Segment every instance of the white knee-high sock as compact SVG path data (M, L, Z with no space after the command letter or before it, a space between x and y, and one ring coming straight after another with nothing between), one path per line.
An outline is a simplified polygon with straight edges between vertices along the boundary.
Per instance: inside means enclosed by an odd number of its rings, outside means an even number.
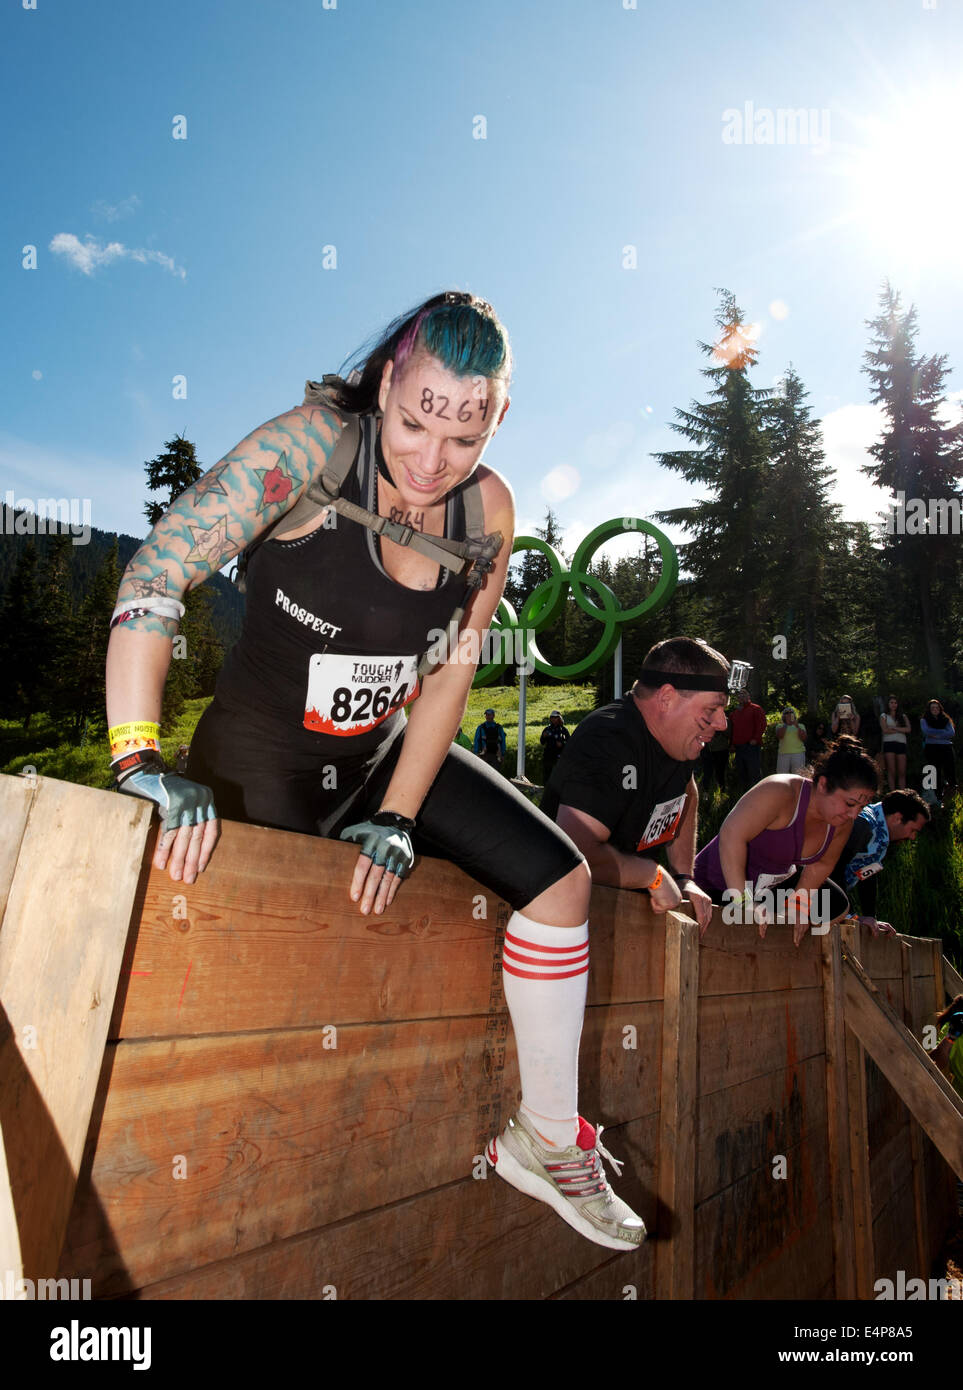
M540 1134L554 1145L567 1146L575 1143L578 1131L577 1084L578 1052L587 990L588 958L588 922L572 929L537 923L515 912L508 923L503 954L503 985L515 1035L522 1086L522 1107Z

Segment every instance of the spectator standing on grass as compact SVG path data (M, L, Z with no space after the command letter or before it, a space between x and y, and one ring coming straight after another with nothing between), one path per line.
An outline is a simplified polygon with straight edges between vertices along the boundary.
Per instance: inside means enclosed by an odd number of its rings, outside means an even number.
M563 723L560 710L553 710L550 716L549 722L540 735L540 743L542 748L543 770L543 784L546 784L570 736L569 732Z
M953 742L956 727L938 699L934 698L928 702L926 711L919 722L924 739L923 760L925 786L927 767L935 768L937 785L935 789L937 799L941 804L945 793L956 787L956 775Z
M782 722L776 728L775 733L779 745L777 756L777 773L789 773L798 772L807 762L805 742L807 730L798 723L797 715L794 709L788 707L782 711Z
M905 786L906 780L907 750L907 737L911 731L911 725L896 695L889 694L886 708L880 717L880 723L882 738L882 755L885 767L885 775L890 791Z
M503 727L495 721L495 710L490 708L485 711L485 721L476 727L473 745L473 751L492 767L500 769L506 753L506 735Z
M739 706L729 715L734 756L734 774L740 791L752 786L761 778L761 745L766 726L766 718L764 710L752 701L748 690L742 689L738 692Z

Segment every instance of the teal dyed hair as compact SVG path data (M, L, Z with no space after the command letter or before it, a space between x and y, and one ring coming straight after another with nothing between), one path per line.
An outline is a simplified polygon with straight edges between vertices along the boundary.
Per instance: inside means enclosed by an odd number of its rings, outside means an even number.
M447 292L433 297L389 325L373 347L356 355L342 369L343 376L352 365L361 375L354 385L342 388L339 403L342 408L359 414L375 409L384 365L391 359L399 371L418 350L424 350L439 361L444 368L459 376L480 376L502 383L507 393L511 377L512 357L507 333L490 304L469 293Z
M397 369L402 369L410 356L420 348L426 350L448 370L459 376L480 375L491 380L500 377L509 355L507 336L488 305L488 314L473 304L452 304L447 302L418 314L397 346L394 359Z

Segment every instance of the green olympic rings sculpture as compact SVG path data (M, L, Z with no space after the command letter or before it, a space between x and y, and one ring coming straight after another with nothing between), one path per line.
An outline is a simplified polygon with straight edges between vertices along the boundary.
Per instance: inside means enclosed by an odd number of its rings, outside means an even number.
M570 570L566 570L559 554L541 537L519 536L513 544L512 555L532 548L544 556L553 573L532 591L517 614L510 603L502 598L491 626L492 642L503 657L479 668L472 686L479 687L494 683L512 663L525 659L536 671L559 680L590 674L613 654L625 627L643 617L655 614L669 601L678 583L678 557L674 546L660 529L645 520L626 517L601 523L584 538L575 553ZM630 609L622 610L615 595L605 583L587 571L598 549L607 541L631 531L647 534L657 542L662 562L660 579L648 597ZM562 610L570 590L580 610L602 623L602 633L593 651L581 661L554 667L541 655L534 635L554 622Z

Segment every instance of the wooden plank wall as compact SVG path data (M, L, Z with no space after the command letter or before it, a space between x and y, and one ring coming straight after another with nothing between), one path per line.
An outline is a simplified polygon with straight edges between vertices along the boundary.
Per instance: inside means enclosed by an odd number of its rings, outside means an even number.
M771 929L764 943L753 929L724 925L719 913L701 945L686 914L655 918L644 895L594 889L589 1001L582 1043L581 1108L626 1167L617 1189L641 1214L654 1238L633 1254L612 1253L577 1236L548 1209L510 1190L481 1161L486 1142L517 1106L518 1068L501 988L499 943L508 908L451 865L425 859L384 917L362 918L346 896L355 847L228 823L209 870L189 888L150 869L148 848L59 1274L92 1279L95 1297L194 1298L824 1298L838 1297L827 1085L825 942L809 937L795 949L788 930ZM930 1247L937 1238L945 1164L918 1147L879 1079L867 1078L876 1266L914 1268L921 1167ZM932 1006L937 954L912 947L910 978L886 956L866 956L898 1008ZM56 841L44 849L56 873Z
M150 817L145 803L46 778L1 776L0 781L0 823L13 832L0 855L0 1129L5 1152L2 1180L15 1216L24 1275L32 1280L52 1278L60 1255L92 1115L110 1015L130 925Z
M300 1298L408 1297L413 1298L622 1297L626 1285L640 1298L653 1296L653 1246L619 1256L583 1240L548 1210L504 1185L481 1161L486 1140L516 1108L517 1066L495 960L508 909L451 865L426 860L383 918L363 918L346 898L354 847L228 824L208 872L186 888L151 870L139 929L125 960L126 991L114 1012L102 1117L88 1157L88 1173L68 1234L63 1266L94 1277L94 1296ZM654 1228L664 932L639 919L639 898L600 888L593 911L593 966L582 1048L582 1113L606 1126L604 1142L627 1166L619 1189Z
M873 1279L895 1279L901 1268L907 1277L927 1277L953 1223L955 1200L952 1176L945 1161L871 1058L865 1056L865 1078L870 1164L870 1187L873 1239ZM933 1023L937 1010L942 1007L942 949L936 939L886 936L875 938L863 927L853 938L853 951L871 979L919 1042L923 1042L925 1026Z
M796 949L789 929L770 929L764 942L752 927L723 924L718 910L701 949L698 1077L699 1111L696 1180L696 1298L817 1298L833 1296L833 1227L827 1126L821 944L810 936Z

